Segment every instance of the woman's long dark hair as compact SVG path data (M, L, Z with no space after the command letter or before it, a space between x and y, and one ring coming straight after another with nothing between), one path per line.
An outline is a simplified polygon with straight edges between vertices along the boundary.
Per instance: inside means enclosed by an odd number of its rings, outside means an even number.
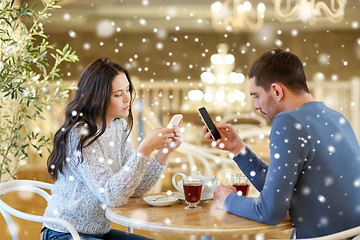
M86 128L86 131L82 132L78 143L77 150L80 154L79 161L82 162L82 149L97 140L106 130L106 113L112 93L112 81L119 73L124 72L129 82L129 88L131 96L129 115L127 119L129 127L128 137L133 125L133 119L131 107L135 97L135 92L129 76L126 70L118 64L107 58L99 58L89 65L82 74L78 83L77 90L74 98L66 107L65 119L64 123L56 133L54 137L53 149L48 159L47 165L51 178L56 180L59 173L63 173L63 169L66 163L67 155L68 151L66 142L67 143L70 131L76 123L80 127ZM100 132L98 131L96 120L97 116L101 116L102 123Z

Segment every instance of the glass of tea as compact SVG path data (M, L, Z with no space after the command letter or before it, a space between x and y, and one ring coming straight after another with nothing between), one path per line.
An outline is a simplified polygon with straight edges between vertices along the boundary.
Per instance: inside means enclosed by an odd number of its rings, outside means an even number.
M203 189L204 181L202 178L196 178L189 176L191 177L186 177L182 179L183 183L184 196L185 200L188 205L185 209L198 209L202 207L196 205L200 204L199 203L201 199L201 194Z
M231 174L231 176L232 186L236 188L238 193L241 192L241 195L246 196L248 195L250 186L250 182L245 175L238 173L235 173Z

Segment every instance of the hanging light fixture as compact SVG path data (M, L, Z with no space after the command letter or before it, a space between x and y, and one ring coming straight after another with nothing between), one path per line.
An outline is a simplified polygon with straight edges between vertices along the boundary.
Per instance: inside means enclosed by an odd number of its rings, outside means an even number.
M228 48L229 48L227 44L222 43L217 46L218 53L214 54L210 57L211 64L211 68L207 71L203 72L200 76L201 80L204 84L204 93L200 90L190 90L188 94L188 98L192 101L199 101L203 100L208 103L212 103L212 106L218 110L220 109L223 110L230 107L233 103L243 103L245 99L245 93L239 89L241 84L244 82L245 78L244 74L240 73L234 72L233 71L235 67L235 59L234 55L228 53Z
M329 6L324 1L314 0L277 0L273 0L274 6L275 15L278 20L282 22L291 22L302 21L308 23L312 25L319 21L329 21L333 23L337 23L343 20L346 2L346 0L328 0Z
M212 17L212 25L216 30L221 31L237 32L242 31L255 31L259 29L263 25L265 9L265 5L262 2L258 4L255 10L249 1L239 0L226 0L222 3L218 1L211 5Z

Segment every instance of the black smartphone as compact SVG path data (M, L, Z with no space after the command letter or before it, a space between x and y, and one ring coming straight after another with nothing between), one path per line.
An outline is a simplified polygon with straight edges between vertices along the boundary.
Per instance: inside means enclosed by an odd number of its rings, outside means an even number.
M208 129L211 134L213 140L215 141L221 138L221 136L219 132L213 122L205 107L203 107L198 109L199 114L201 117L204 123L208 128Z

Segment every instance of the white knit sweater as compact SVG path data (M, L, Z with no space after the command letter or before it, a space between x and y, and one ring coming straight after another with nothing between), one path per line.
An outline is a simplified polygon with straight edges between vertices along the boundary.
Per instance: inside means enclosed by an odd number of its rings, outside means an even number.
M76 147L82 130L78 128L72 131L67 142L68 152L67 164L65 165L64 174L59 174L52 191L52 196L45 211L44 216L60 218L68 221L76 228L78 232L88 234L103 234L108 232L111 228L111 223L105 216L105 210L107 206L114 207L125 205L130 197L140 197L146 193L156 182L159 178L164 170L166 166L161 166L154 157L151 159L143 156L134 149L131 142L131 135L126 140L127 132L127 125L126 121L122 119L112 121L111 128L107 128L102 136L89 146L83 149L84 162L78 164ZM67 230L59 225L49 224L44 224L46 227L56 231L67 232Z

